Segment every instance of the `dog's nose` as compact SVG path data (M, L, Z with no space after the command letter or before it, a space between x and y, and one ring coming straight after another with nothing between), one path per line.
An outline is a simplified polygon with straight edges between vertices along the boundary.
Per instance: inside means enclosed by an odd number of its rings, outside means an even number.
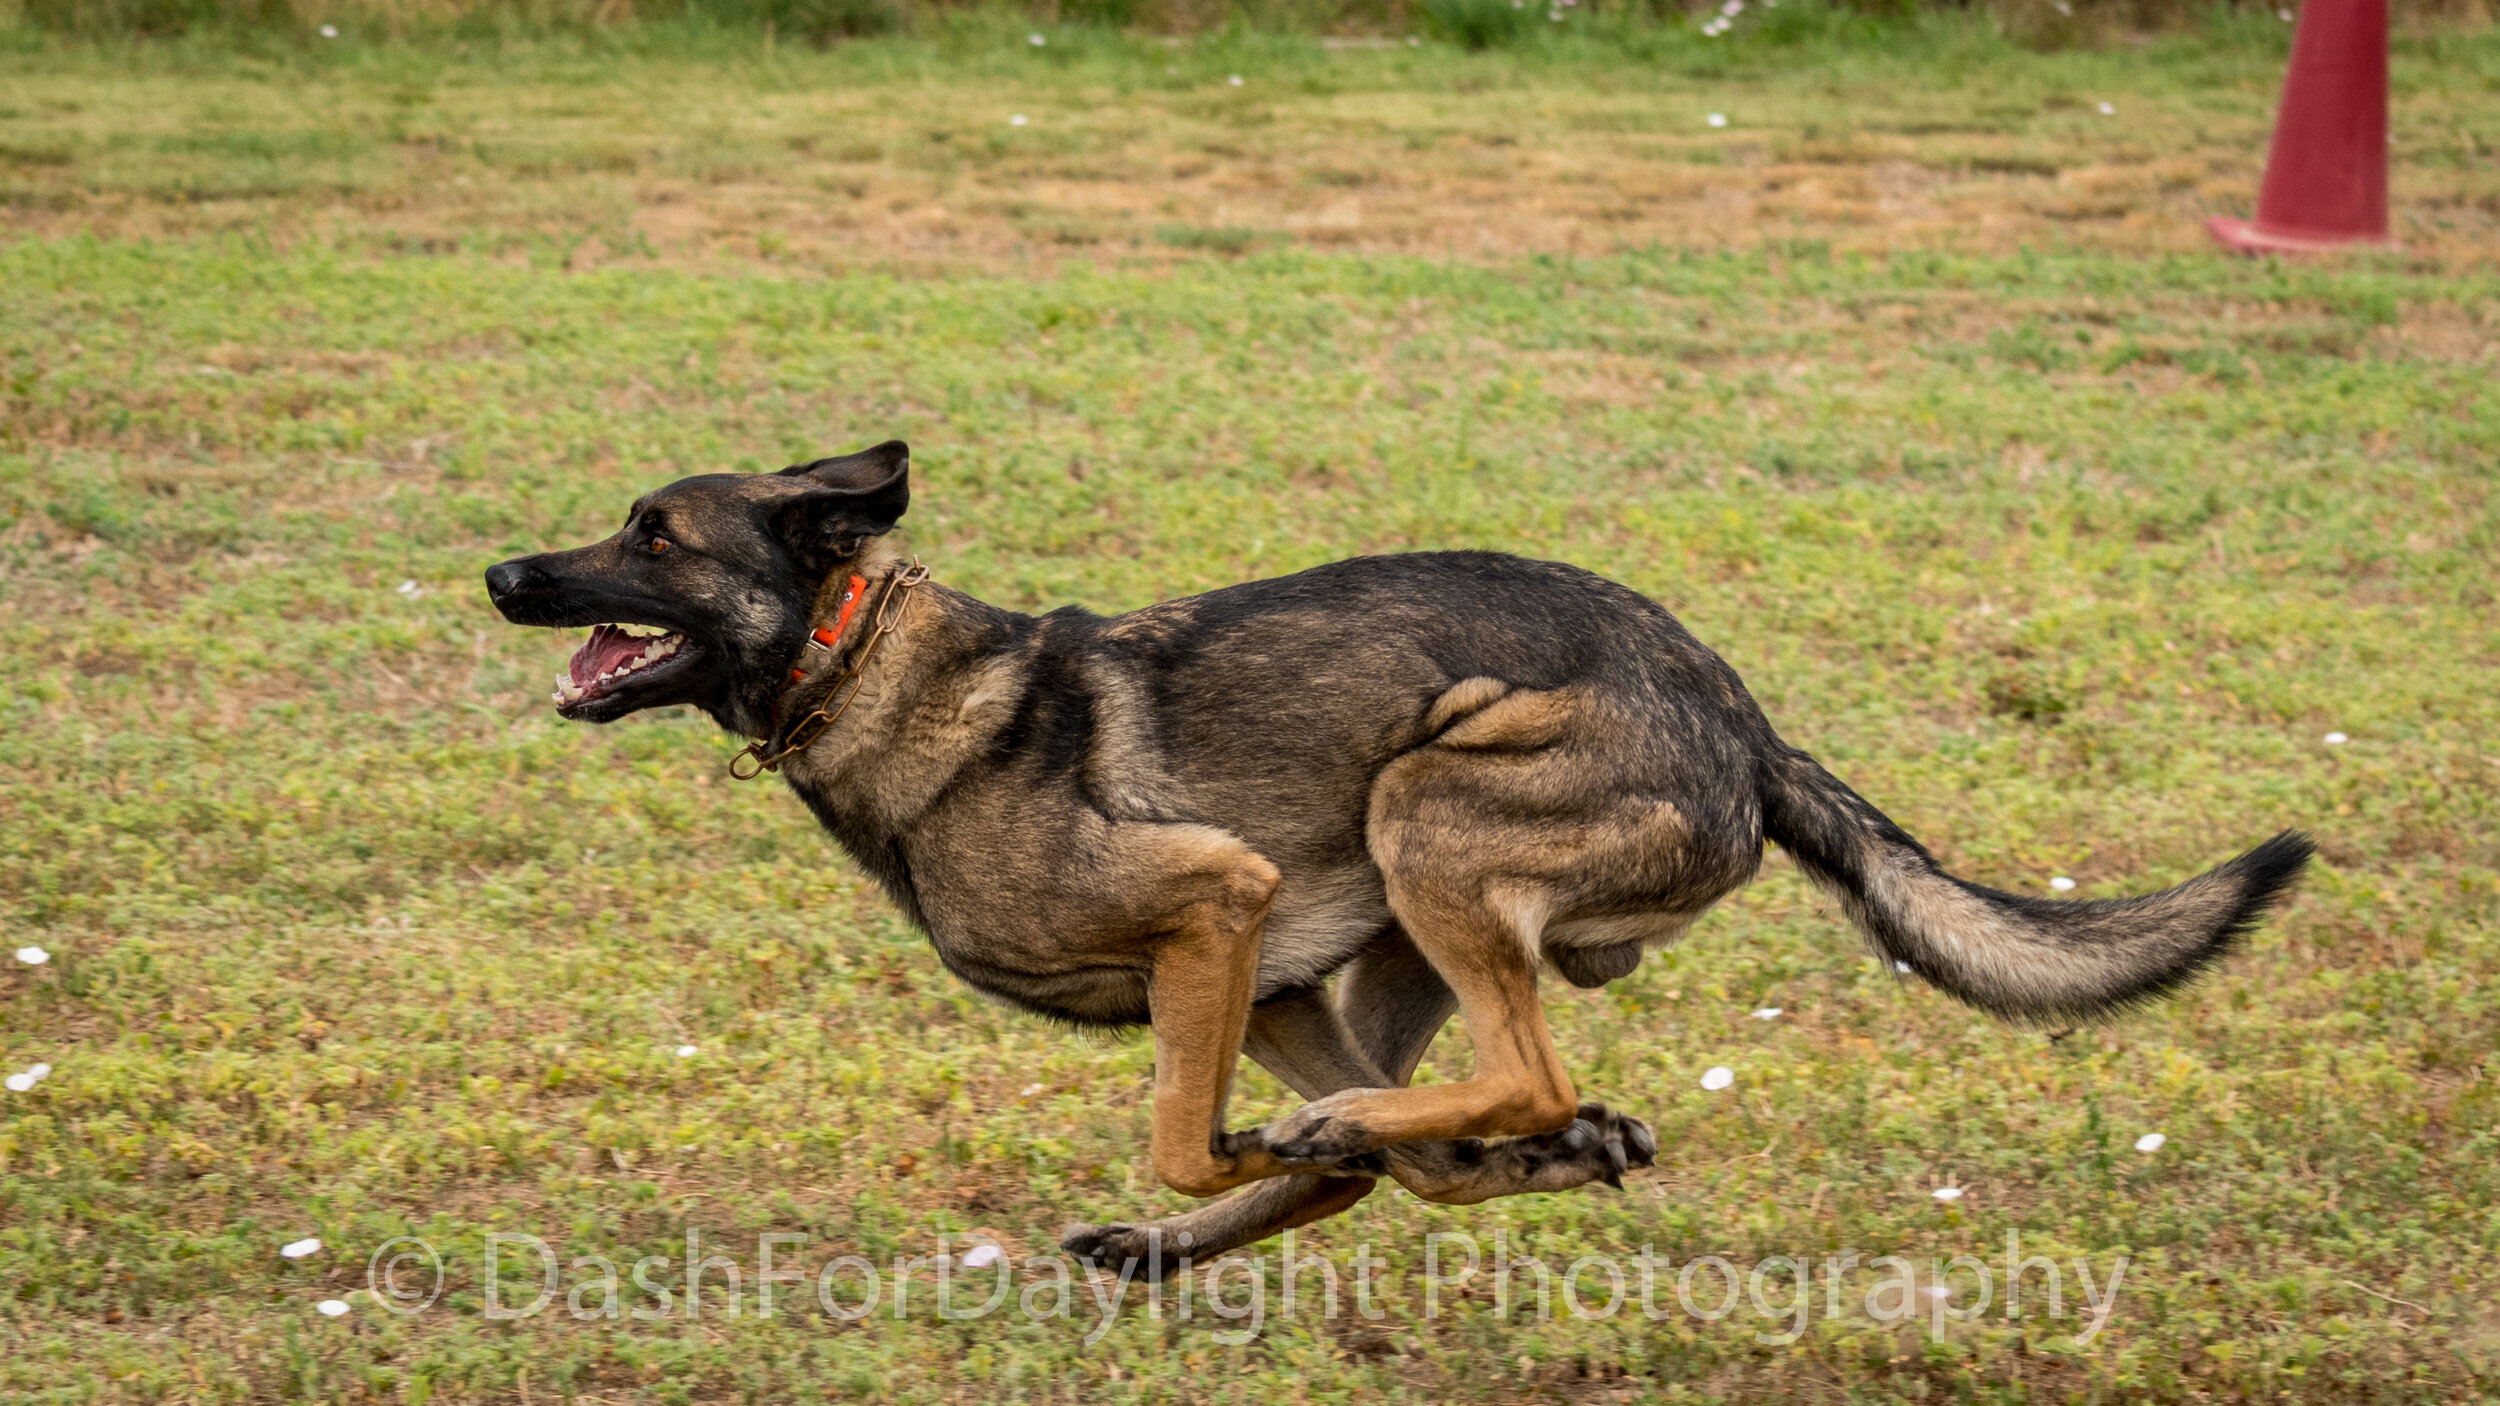
M499 605L544 583L546 575L526 559L498 563L485 572L485 583L491 600Z

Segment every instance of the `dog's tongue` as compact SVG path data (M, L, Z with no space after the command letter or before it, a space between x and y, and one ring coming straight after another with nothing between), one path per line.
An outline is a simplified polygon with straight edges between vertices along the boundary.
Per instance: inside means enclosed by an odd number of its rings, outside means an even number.
M603 624L593 628L591 635L572 657L569 671L571 681L578 687L587 688L604 673L611 671L640 654L648 642L636 639L610 625Z

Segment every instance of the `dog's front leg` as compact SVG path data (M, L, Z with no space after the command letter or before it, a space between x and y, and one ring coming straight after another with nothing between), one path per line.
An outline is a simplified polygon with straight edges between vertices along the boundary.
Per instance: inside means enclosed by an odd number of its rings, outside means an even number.
M1215 893L1186 907L1155 948L1149 995L1155 1054L1153 1161L1158 1177L1175 1191L1204 1197L1289 1171L1256 1137L1226 1134L1222 1123L1255 989L1262 925L1277 884L1277 870L1261 858L1245 853L1241 862L1216 878Z

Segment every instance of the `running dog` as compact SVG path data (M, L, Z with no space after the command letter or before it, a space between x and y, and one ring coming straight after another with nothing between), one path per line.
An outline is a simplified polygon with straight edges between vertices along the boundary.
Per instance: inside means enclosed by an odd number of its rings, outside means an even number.
M910 501L907 446L892 442L768 474L691 476L639 498L613 537L488 569L491 601L516 625L592 628L555 691L561 717L604 724L651 707L690 704L752 743L734 769L777 772L964 981L1000 1001L1077 1025L1152 1026L1153 1165L1162 1182L1191 1196L1239 1195L1159 1222L1073 1227L1066 1248L1117 1265L1174 1245L1202 1258L1344 1210L1387 1175L1430 1202L1456 1203L1619 1180L1658 1150L1646 1124L1579 1096L1541 1015L1539 971L1591 988L1620 978L1756 873L1768 839L1833 895L1881 957L1971 1006L2018 1021L2084 1020L2154 1000L2216 964L2302 873L2313 846L2289 831L2171 890L2119 901L2053 901L1998 892L1948 875L1916 840L1773 729L1734 671L1654 601L1578 568L1479 551L1362 557L1105 618L1071 606L1036 617L994 607L933 580L884 542ZM1266 1127L1226 1130L1227 1088L1244 1050L1308 1102ZM1414 1066L1453 1011L1472 1037L1470 1078L1410 1088Z

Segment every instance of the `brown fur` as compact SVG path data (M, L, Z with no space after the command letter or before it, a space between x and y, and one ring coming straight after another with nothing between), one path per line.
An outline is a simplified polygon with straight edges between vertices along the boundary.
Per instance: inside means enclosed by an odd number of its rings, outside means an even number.
M1153 1162L1162 1181L1193 1196L1247 1188L1212 1207L1156 1224L1077 1227L1067 1244L1115 1260L1164 1252L1202 1257L1350 1206L1384 1176L1445 1203L1612 1181L1656 1153L1645 1125L1580 1098L1542 1017L1540 968L1587 987L1619 978L1755 873L1767 837L1833 888L1881 952L1956 995L2011 1016L2069 1016L2119 1008L2185 981L2217 957L2299 870L2306 843L2286 836L2168 894L2105 904L2036 902L1963 884L1842 783L1778 739L1734 674L1655 603L1576 569L1480 553L1361 559L1103 619L1072 610L1023 617L932 582L911 593L900 625L872 654L853 630L834 649L859 688L840 724L780 767L787 784L921 928L951 971L995 998L1072 1023L1152 1025L1155 1049ZM561 625L623 620L683 633L686 658L567 708L597 722L663 703L690 702L749 737L775 729L790 658L851 573L880 589L903 565L879 540L909 500L905 450L896 444L767 476L693 478L648 496L608 542L495 567L489 590L516 622ZM1244 1049L1309 1101L1273 1125L1231 1132L1224 1119L1234 1063ZM1476 1065L1460 1082L1412 1088L1414 1065L1453 1011L1467 1023Z

